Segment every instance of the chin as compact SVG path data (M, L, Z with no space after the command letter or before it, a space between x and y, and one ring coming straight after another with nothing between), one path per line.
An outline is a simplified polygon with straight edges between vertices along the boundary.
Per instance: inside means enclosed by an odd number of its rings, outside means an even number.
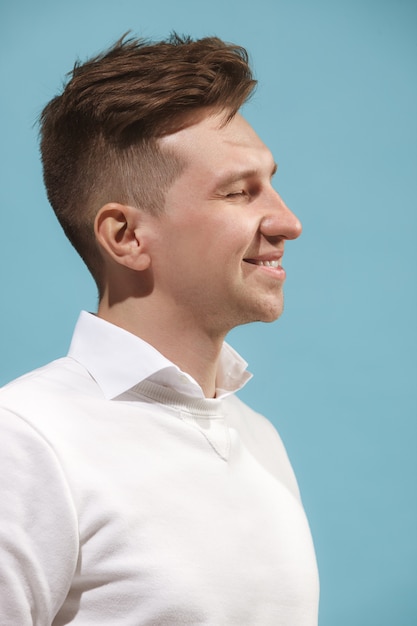
M245 321L241 321L241 324L245 324L255 322L271 323L275 321L282 315L283 311L283 306L278 306L275 302L275 306L268 307L264 307L260 310L254 311L252 315L248 317Z
M267 323L271 323L277 320L282 314L283 310L281 309L278 311L272 311L259 318L257 321Z
M235 327L248 324L255 322L271 323L275 321L281 316L284 307L283 296L276 296L273 298L264 298L263 300L259 298L248 300L244 302L240 301L240 307L235 310L234 314L229 320L229 331Z
M263 308L258 312L260 313L259 317L257 321L268 323L276 321L282 314L284 307L283 299L282 297L270 302L265 302Z

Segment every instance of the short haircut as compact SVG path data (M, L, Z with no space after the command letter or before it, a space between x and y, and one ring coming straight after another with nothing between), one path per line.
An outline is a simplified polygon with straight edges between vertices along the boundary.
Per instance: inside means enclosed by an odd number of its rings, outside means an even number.
M101 259L94 233L94 219L100 207L109 202L129 204L157 214L163 210L165 192L183 167L178 158L159 148L157 139L178 129L188 114L196 110L209 107L226 113L228 119L232 118L252 92L256 83L250 70L246 49L213 37L194 40L174 34L166 40L158 42L123 37L110 49L82 64L77 62L62 93L51 100L40 115L41 151L45 184L49 200L65 233L88 267L100 288Z

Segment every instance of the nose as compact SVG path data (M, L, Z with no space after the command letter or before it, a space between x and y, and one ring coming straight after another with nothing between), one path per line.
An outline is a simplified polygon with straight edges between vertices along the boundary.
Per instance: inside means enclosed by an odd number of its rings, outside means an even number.
M260 224L260 232L267 238L272 238L295 239L301 235L302 227L300 220L296 216L286 205L278 193L272 189L273 196L268 204L268 208Z

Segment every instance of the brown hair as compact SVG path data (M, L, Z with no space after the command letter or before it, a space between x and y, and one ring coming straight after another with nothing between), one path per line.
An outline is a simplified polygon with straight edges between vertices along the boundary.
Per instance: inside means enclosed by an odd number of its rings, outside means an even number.
M187 113L203 107L212 107L226 112L228 119L232 117L251 94L256 82L251 76L246 50L213 37L194 41L175 34L165 41L151 42L140 39L121 39L112 48L82 64L76 64L62 93L49 102L41 114L41 149L45 184L50 202L67 236L87 265L100 288L100 257L94 234L94 219L99 208L108 202L132 204L155 213L163 209L165 191L184 165L174 156L158 149L157 138L177 129Z

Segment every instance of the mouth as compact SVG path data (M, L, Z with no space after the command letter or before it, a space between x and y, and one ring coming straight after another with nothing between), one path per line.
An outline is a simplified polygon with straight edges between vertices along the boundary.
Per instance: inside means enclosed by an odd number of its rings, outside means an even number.
M266 254L259 257L247 258L242 259L244 262L254 266L259 267L258 271L268 276L274 280L284 281L286 277L286 273L281 264L283 253L282 251L276 251L276 252L268 255Z
M260 266L264 266L269 267L276 268L280 267L280 260L277 259L273 260L264 260L248 259L244 259L244 262Z

